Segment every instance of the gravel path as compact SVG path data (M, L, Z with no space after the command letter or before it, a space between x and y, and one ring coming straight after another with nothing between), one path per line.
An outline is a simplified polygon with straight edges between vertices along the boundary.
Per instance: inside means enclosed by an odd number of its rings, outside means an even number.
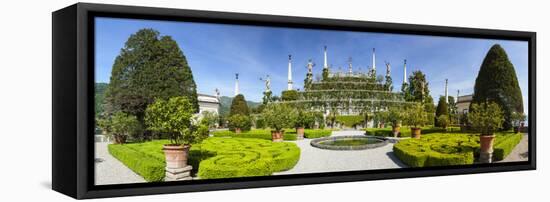
M335 172L342 171L365 170L379 169L400 168L406 167L406 165L401 162L392 154L393 142L387 145L382 147L371 149L352 151L344 151L326 150L313 147L310 144L311 139L303 139L305 140L294 141L301 150L301 156L296 166L290 170L277 173L274 175L309 173ZM356 135L363 136L364 132L362 131L333 131L332 136Z
M95 142L95 185L116 184L135 183L139 183L146 182L143 178L135 173L119 161L109 154L107 147L109 143L105 142Z
M518 144L506 158L499 162L508 162L527 161L528 159L528 134L526 133L522 135L524 136L523 137L519 144Z

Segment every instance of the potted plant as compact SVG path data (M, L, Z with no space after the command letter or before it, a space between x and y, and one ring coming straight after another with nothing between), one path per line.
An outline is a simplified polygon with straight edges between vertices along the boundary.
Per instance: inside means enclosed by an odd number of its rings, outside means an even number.
M483 163L491 163L492 161L493 145L495 137L494 132L501 128L504 121L503 113L499 105L493 102L486 102L482 103L473 103L468 114L468 121L472 128L476 131L480 133L480 156L479 160Z
M379 124L379 128L385 128L385 124L388 120L389 112L387 111L380 111L375 114L377 121L378 119Z
M304 128L306 127L310 127L314 124L315 120L314 114L310 112L308 112L304 110L299 110L296 117L295 122L295 126L297 135L297 139L301 140L302 139L304 138Z
M235 114L229 117L229 125L230 129L233 129L235 133L239 134L240 133L243 131L247 131L250 130L251 124L251 120L249 116L240 114Z
M411 128L411 137L418 139L420 139L421 135L421 129L420 127L424 125L428 120L428 116L426 112L425 113L424 108L420 103L416 103L409 108L407 109L405 118L404 120L405 124L410 126Z
M514 128L514 132L517 133L521 131L523 126L523 124L526 119L526 115L520 112L512 112L510 119L511 119Z
M170 138L170 144L163 145L163 150L165 154L166 162L166 167L170 169L175 169L187 167L187 162L189 150L192 144L200 143L204 139L208 137L208 124L204 121L199 121L198 117L194 116L193 106L186 97L172 97L168 101L161 99L157 100L146 108L145 121L149 127L150 130L168 134Z
M449 123L449 119L447 115L444 114L437 117L437 122L441 128L446 129L448 127Z
M262 113L267 125L272 129L271 133L273 142L279 142L283 141L284 133L284 128L292 127L295 122L296 116L297 118L297 113L295 109L291 107L286 104L278 103L271 103L266 106Z
M396 137L401 137L400 129L402 118L403 120L403 114L400 108L394 107L392 107L388 109L387 115L387 119L388 123L392 126L392 132L395 138Z
M128 137L135 134L140 132L141 127L139 122L135 116L124 113L119 111L113 114L111 118L99 119L98 124L102 129L109 137L113 139L115 144L123 144L127 142Z

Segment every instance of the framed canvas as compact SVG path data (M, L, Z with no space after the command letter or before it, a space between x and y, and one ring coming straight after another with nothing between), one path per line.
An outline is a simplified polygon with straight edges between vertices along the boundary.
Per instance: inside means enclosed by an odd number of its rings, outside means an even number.
M526 32L343 20L159 8L79 3L53 12L53 84L53 161L52 186L54 190L75 198L91 198L325 183L527 170L536 169L536 32Z

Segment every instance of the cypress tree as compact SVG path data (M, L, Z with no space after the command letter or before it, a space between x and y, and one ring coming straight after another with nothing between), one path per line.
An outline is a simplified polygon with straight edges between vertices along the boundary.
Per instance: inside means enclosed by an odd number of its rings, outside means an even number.
M444 96L441 96L439 99L438 104L436 110L435 116L436 118L436 123L435 121L436 126L442 126L440 125L442 124L438 123L437 118L441 116L441 115L445 115L448 116L448 105L446 101Z
M106 91L105 99L106 101L105 110L111 113L120 111L134 115L143 123L144 113L147 106L159 98L164 99L179 96L184 96L191 102L194 112L198 112L198 102L197 98L196 87L191 70L183 53L176 42L169 36L161 36L158 31L151 29L142 29L130 36L116 58L112 69L110 81Z
M491 101L497 103L504 111L505 122L503 124L503 129L507 130L512 128L511 116L513 112L518 112L523 113L523 100L521 90L517 78L514 66L510 61L504 49L499 44L495 44L490 49L484 59L475 82L473 99L471 103L481 103L487 101Z
M235 96L233 100L230 108L230 112L229 116L232 116L238 114L248 116L250 114L248 106L244 97L242 94L238 94L240 95Z

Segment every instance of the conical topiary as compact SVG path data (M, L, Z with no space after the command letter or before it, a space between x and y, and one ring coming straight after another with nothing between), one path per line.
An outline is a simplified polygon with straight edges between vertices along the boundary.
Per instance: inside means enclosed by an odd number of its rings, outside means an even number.
M514 66L510 61L504 49L498 44L494 44L488 52L481 66L475 83L474 92L472 103L479 103L487 101L493 101L500 105L504 112L505 121L503 124L503 129L507 130L512 128L511 116L512 112L523 112L523 100L521 90L517 78Z

